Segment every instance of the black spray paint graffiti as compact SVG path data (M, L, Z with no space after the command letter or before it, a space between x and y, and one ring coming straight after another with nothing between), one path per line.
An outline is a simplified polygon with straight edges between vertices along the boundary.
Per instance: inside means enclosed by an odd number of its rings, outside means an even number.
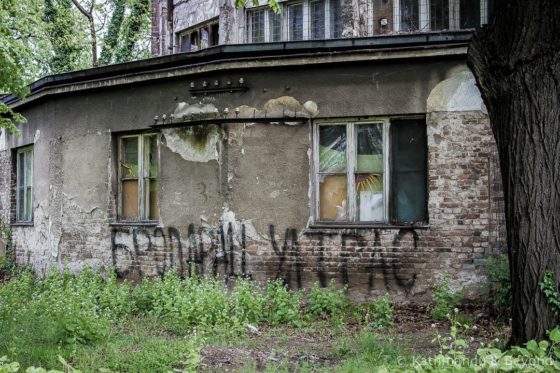
M271 267L272 277L279 279L292 288L302 288L304 268L308 276L307 280L318 281L322 287L328 286L328 279L333 277L333 273L338 273L341 283L352 286L351 276L361 268L367 272L369 290L380 290L379 275L382 275L382 286L386 291L401 290L408 294L415 285L417 274L395 259L396 255L410 254L401 253L401 242L407 235L413 238L413 252L417 252L418 234L412 229L400 229L394 237L390 248L385 248L381 242L380 229L374 229L374 240L371 244L359 233L344 233L309 231L304 234L307 240L311 240L312 244L306 243L306 247L311 251L305 261L296 229L286 229L283 244L277 242L274 225L269 225L269 241L272 257L264 266ZM237 232L231 223L214 230L207 227L195 227L194 223L188 226L186 239L182 239L180 232L174 226L166 229L156 228L150 233L146 228L116 228L112 230L111 241L113 265L119 277L138 278L147 275L162 275L174 267L181 277L210 275L223 278L225 282L232 278L244 277L253 278L252 274L247 272L248 262L246 227L242 224ZM330 250L338 236L340 240L335 258Z

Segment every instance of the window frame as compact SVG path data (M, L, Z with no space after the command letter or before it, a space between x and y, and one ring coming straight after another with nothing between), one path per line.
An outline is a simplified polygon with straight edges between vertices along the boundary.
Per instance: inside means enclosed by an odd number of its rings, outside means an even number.
M145 179L153 179L145 175L146 167L145 137L155 136L156 140L156 154L157 174L155 178L157 180L158 192L159 192L160 168L160 156L161 134L158 132L149 131L151 132L126 134L118 135L117 140L117 221L125 223L136 223L140 222L147 223L155 223L159 222L160 216L160 202L159 193L156 202L156 206L158 219L150 219L150 209L149 192L148 195L148 202L145 202L145 194L146 192ZM138 176L135 178L123 178L122 171L123 139L127 138L138 138ZM123 180L131 180L138 179L138 196L137 200L138 212L137 218L123 217Z
M176 32L176 42L174 47L178 53L189 53L198 51L219 45L219 18L215 17L183 30ZM207 45L203 45L203 31L207 33L207 37L206 41ZM193 51L193 46L192 39L193 35L196 35L196 47ZM183 51L185 44L187 49ZM218 32L216 36L214 31ZM215 40L217 44L214 44Z
M389 116L371 117L363 119L354 117L346 118L323 119L312 122L312 153L313 151L310 179L312 183L311 195L312 199L312 226L325 226L336 227L361 226L365 227L374 226L424 226L428 224L428 204L429 190L426 184L425 207L425 217L424 221L408 222L401 222L393 220L392 191L392 179L391 140L390 135L392 120L421 120L425 122L425 115L411 115L409 116ZM375 221L360 221L357 203L356 183L355 176L357 169L357 148L356 125L383 124L383 199L384 203L383 210L383 220ZM347 179L347 221L320 220L320 174L345 174ZM342 125L346 127L346 172L320 172L320 126ZM426 142L426 183L428 179L428 151Z
M16 170L15 174L16 174L15 194L16 198L15 223L33 223L33 174L34 156L33 145L20 148L15 152L16 156L16 160L15 164ZM23 218L20 213L20 189L23 189L24 210L28 205L29 211L23 211ZM27 166L28 166L26 154L30 154L30 171L31 179L29 184L26 175ZM23 175L21 175L20 168L21 161L19 157L23 154ZM29 194L31 199L32 200L28 203L27 197L27 189L31 190ZM20 185L23 181L23 186Z
M393 0L393 31L396 32L414 32L412 33L435 31L454 30L468 30L473 28L462 28L460 24L460 10L461 0L447 0L449 17L448 21L449 27L448 29L443 29L431 30L431 17L430 13L431 5L431 0L418 0L418 24L419 22L418 29L412 30L401 30L401 0ZM488 21L490 9L489 8L489 0L480 0L479 9L480 15L479 26L487 23Z

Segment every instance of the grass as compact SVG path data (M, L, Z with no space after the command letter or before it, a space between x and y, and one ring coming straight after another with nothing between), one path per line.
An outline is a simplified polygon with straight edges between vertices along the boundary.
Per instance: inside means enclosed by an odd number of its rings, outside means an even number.
M393 310L387 296L362 306L348 304L345 289L337 290L333 285L323 290L317 286L310 290L306 305L301 301L305 294L291 292L279 282L271 282L261 288L246 280L239 280L233 290L228 290L214 279L180 278L172 271L163 278L148 280L137 286L117 282L115 278L86 270L78 276L62 273L51 273L43 280L26 271L14 276L11 281L0 286L0 358L5 355L8 361L18 361L22 367L34 366L49 369L62 369L61 357L72 367L82 372L167 372L217 371L260 372L356 372L371 371L375 367L398 367L411 363L415 352L408 347L418 342L428 344L436 332L425 319L416 322L424 325L424 329L411 328L407 335L418 340L411 344L403 336L403 330L393 326ZM428 349L422 353L438 353Z

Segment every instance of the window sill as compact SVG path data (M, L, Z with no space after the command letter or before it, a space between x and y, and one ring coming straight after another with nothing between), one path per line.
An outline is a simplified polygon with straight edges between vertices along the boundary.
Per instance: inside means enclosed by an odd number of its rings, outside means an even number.
M430 228L430 224L394 224L372 223L350 223L346 224L338 223L314 223L316 224L311 224L307 227L309 230L324 229L338 229L336 230L345 229L392 229L396 230L401 229L413 229L426 230Z
M33 227L34 225L34 223L32 222L15 222L10 224L12 225L10 226L15 227Z
M133 226L142 227L156 227L160 224L159 221L119 221L117 222L113 222L109 223L109 226L120 227L135 227Z

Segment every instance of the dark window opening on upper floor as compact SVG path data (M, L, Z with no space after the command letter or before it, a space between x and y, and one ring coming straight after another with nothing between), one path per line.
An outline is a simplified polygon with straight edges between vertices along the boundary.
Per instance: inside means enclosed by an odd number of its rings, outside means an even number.
M188 29L179 33L178 34L179 52L192 52L218 45L219 43L219 23L217 18Z

